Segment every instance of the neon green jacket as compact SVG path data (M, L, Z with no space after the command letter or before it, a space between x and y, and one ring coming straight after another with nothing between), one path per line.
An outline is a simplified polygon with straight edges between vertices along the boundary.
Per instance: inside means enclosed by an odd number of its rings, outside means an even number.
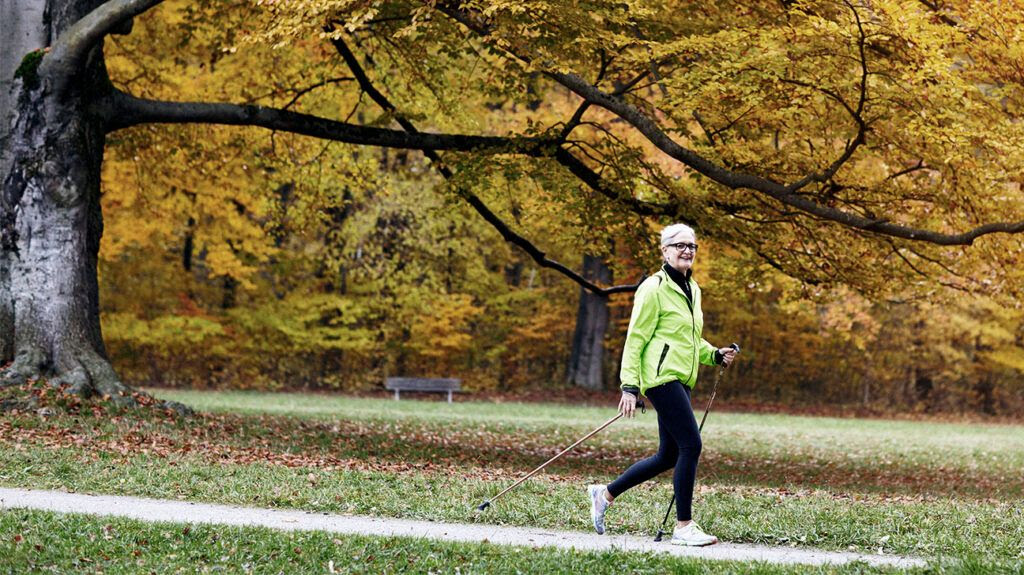
M648 389L676 380L692 389L697 382L698 364L714 365L716 347L702 338L703 320L700 288L693 279L689 279L693 302L689 302L683 291L662 269L642 282L636 293L625 344L620 373L621 387L637 387L644 396Z

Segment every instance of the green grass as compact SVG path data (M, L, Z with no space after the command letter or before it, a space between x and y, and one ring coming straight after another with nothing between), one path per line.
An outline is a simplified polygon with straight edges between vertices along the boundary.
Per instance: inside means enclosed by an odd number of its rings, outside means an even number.
M965 466L1018 471L1024 467L1024 426L1019 425L862 419L716 412L710 415L704 434L708 443L721 442L723 451L771 456L796 448L823 455L859 456L880 454L882 460L904 459L913 462L956 465L961 458ZM153 390L159 397L183 402L201 411L282 415L321 420L411 420L440 423L446 426L503 426L545 428L570 426L580 429L595 427L615 414L614 406L604 407L514 403L420 401L354 398L339 396L286 393L218 392L179 390ZM656 419L652 410L632 420L621 420L604 435L625 433L629 435L656 433Z
M533 404L379 400L293 394L178 392L159 391L155 393L218 414L185 421L143 416L14 416L0 421L0 485L73 490L448 521L464 521L583 530L589 529L582 485L607 480L656 447L656 424L653 412L618 423L478 515L471 509L612 415L612 408ZM1024 560L1024 511L1020 499L1024 461L1024 428L1017 426L749 415L713 412L707 426L695 512L704 527L728 541L959 558L984 564ZM671 495L668 475L628 493L610 512L608 521L614 532L651 535Z
M1024 497L1024 426L826 418L718 412L711 414L704 432L705 446L701 475L716 484L838 490L846 492L923 496L931 495L1014 499ZM497 449L513 456L509 463L520 470L535 465L614 415L614 408L512 403L490 403L359 399L320 395L179 391L162 390L157 393L210 412L266 413L324 422L362 422L374 425L358 431L370 450L396 460L421 461L490 459ZM656 415L651 411L632 420L621 420L567 457L561 469L593 474L622 468L654 448L657 435ZM440 429L451 441L436 438ZM396 434L409 439L396 444ZM452 443L460 448L453 454Z
M0 572L15 573L209 573L331 573L331 568L340 573L579 573L619 575L626 573L662 573L757 574L766 575L831 573L840 574L892 573L896 570L855 564L836 567L787 566L702 560L651 554L604 552L599 553L441 542L398 537L343 536L314 532L279 532L263 528L147 523L132 520L21 510L0 511L0 556L5 557ZM972 562L964 564L946 562L909 572L1021 573L1009 564Z
M457 522L474 522L587 531L590 527L581 484L552 481L546 478L528 482L479 515L474 507L509 483L460 476L286 467L282 466L210 464L201 457L178 457L171 462L148 456L137 456L126 460L112 457L90 462L67 450L2 452L2 485L57 489L70 488L82 492L128 494L161 498L197 500L264 507L302 508L307 510ZM703 526L727 541L806 546L829 549L935 556L979 556L989 558L1018 558L1024 549L1024 509L1010 504L961 503L954 500L912 503L856 502L821 494L783 497L711 490L697 496L696 513ZM627 495L609 512L608 523L612 532L652 536L672 493L666 485L643 485Z

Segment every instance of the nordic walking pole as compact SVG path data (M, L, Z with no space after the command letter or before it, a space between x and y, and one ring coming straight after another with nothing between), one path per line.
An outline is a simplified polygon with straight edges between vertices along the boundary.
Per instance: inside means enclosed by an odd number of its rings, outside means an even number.
M698 433L700 434L716 395L718 385L726 368L724 365L721 369L716 372L715 380L710 398L704 413L698 427ZM675 494L673 493L663 521L654 539L655 542L660 542L665 534L664 529L669 515L675 502ZM739 345L733 342L730 346L738 352L740 351Z
M601 431L622 417L624 413L620 412L617 415L607 421L554 456L534 470L491 498L486 500L476 508L479 511L483 511L489 507L492 502L528 479L562 456L576 447L583 442Z

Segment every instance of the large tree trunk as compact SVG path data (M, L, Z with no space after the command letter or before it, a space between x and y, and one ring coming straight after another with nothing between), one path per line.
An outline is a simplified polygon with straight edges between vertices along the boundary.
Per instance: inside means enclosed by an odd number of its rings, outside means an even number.
M609 319L609 314L607 298L596 295L581 287L579 304L568 372L568 381L578 386L595 391L604 389L603 367L604 351L604 341ZM583 260L583 275L587 280L607 285L612 282L611 271L602 259L586 254Z
M103 122L89 106L109 88L100 50L96 48L79 71L70 90L52 90L45 77L35 75L39 63L7 51L0 58L21 60L19 76L7 97L11 122L2 145L2 205L0 299L8 309L0 314L2 349L13 351L13 363L0 376L2 384L18 384L30 378L44 377L54 384L68 385L75 394L108 396L120 403L130 403L129 389L121 383L107 359L100 330L97 260L103 226L100 205L100 174L105 134ZM47 5L49 11L37 21L20 20L15 36L53 38L100 2L34 0L17 4Z
M0 36L0 174L8 174L9 168L8 142L12 117L16 100L14 90L14 77L23 55L48 45L48 26L43 26L46 1L0 0L0 20L3 24L3 32ZM10 264L6 250L0 247L0 367L12 361L14 356L14 312L10 281ZM5 228L11 211L7 209L4 197L0 195L0 217L5 218L0 223L0 227Z

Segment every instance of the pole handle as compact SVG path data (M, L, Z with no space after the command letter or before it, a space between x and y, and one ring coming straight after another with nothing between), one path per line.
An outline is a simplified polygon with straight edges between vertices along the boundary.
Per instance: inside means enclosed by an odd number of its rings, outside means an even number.
M740 351L740 347L738 343L733 342L727 347L734 349L738 354ZM729 368L727 367L729 366L723 365L722 370ZM716 383L716 388L717 386L717 381Z
M734 349L736 353L740 353L740 347L738 343L734 342L727 346L733 349Z

